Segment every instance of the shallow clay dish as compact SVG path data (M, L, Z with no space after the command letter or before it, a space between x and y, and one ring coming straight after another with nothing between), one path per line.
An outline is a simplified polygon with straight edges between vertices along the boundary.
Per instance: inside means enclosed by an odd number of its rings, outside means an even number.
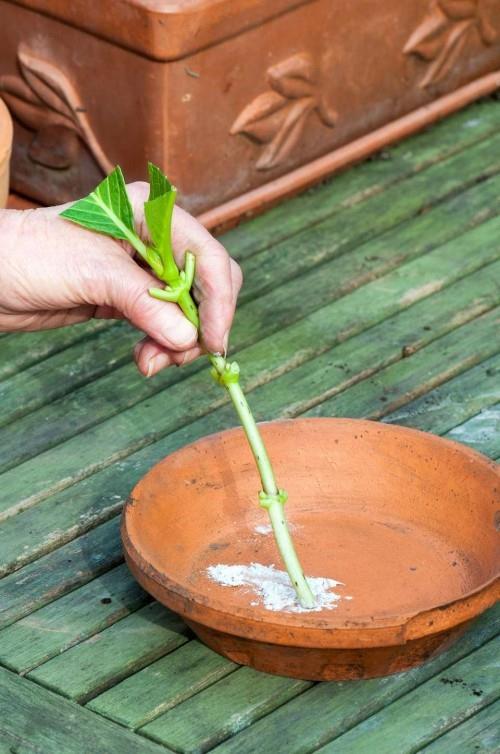
M366 421L334 419L307 419L265 424L261 427L279 480L289 491L288 515L307 576L333 578L345 584L335 589L342 597L334 609L293 613L266 609L250 588L222 586L208 577L207 568L214 565L274 564L281 569L272 535L266 532L267 514L256 503L259 479L242 431L233 429L201 440L167 457L150 471L135 488L125 509L122 530L127 562L139 582L159 600L181 615L205 644L232 660L267 672L308 679L328 680L372 677L397 672L421 663L461 634L471 620L495 602L500 592L500 468L466 447L418 431Z

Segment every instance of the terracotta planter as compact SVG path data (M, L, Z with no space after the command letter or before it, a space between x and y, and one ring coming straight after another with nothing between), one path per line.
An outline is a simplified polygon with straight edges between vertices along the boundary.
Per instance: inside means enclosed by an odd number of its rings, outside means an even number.
M68 200L88 191L118 161L132 179L144 177L147 158L162 166L181 190L184 207L199 213L243 195L232 214L250 210L319 178L499 86L500 77L480 78L500 69L500 4L495 0L357 0L192 0L174 3L154 3L143 0L110 0L105 8L79 0L0 0L0 71L3 94L17 120L12 179L17 190L45 202ZM292 171L328 154L331 158L297 175ZM475 81L465 97L458 94L442 101L443 96ZM228 212L205 218L212 225ZM360 147L356 140L378 133ZM336 151L354 145L347 153ZM428 104L442 103L429 111Z
M12 122L8 110L2 101L0 101L0 209L6 206L9 190L9 168L12 143L12 133L13 135Z
M470 621L499 598L500 549L498 545L500 522L500 470L496 465L466 447L413 430L358 420L309 419L267 424L262 427L279 479L289 492L288 514L307 576L326 577L343 582L335 609L299 613L268 610L250 588L224 586L211 580L206 568L216 565L276 564L277 556L272 534L265 533L266 513L255 504L259 481L242 431L233 430L208 437L169 456L151 470L135 488L125 509L122 530L127 562L139 582L158 599L180 614L206 644L232 660L274 673L309 679L366 678L400 671L422 662L458 636Z

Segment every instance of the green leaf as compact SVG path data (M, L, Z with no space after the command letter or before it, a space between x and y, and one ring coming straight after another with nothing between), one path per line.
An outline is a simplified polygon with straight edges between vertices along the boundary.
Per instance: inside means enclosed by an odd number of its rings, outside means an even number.
M149 201L153 200L173 189L172 185L161 170L151 162L148 162L148 169L150 185Z
M172 284L179 278L179 272L174 258L171 240L171 231L172 217L176 194L176 190L170 183L159 168L149 163L150 187L150 197L144 206L145 218L154 247L162 262L164 271L162 279Z
M65 218L90 230L100 232L118 239L129 241L141 254L143 253L144 245L135 232L133 212L127 193L124 179L121 169L118 165L108 177L101 182L94 191L65 210L60 214Z

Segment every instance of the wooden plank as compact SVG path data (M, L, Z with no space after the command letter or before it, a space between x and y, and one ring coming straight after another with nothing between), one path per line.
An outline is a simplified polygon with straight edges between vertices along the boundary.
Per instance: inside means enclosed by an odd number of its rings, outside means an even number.
M188 641L188 629L179 617L157 602L152 602L109 627L41 665L29 674L29 678L67 697L83 703L133 673L137 671Z
M89 582L94 577L120 563L123 559L122 549L119 534L119 518L116 517L84 535L77 538L47 555L26 566L22 569L0 580L0 629L8 625L77 587Z
M78 342L82 343L94 334L110 328L113 324L107 320L93 320L87 323L74 325L56 330L12 334L0 340L0 380L5 379L15 374L22 369L26 368Z
M459 249L466 235L473 243L484 232L486 244L490 239L489 233L498 219L489 219L498 214L500 177L496 177L478 186L393 228L385 234L372 238L365 244L356 246L349 254L317 263L318 247L311 232L294 254L287 250L281 260L277 259L275 265L264 267L265 274L274 277L276 281L274 289L239 309L232 333L233 342L238 349L281 330L332 301L353 291L401 266L443 245ZM286 282L282 281L282 268L289 265L296 269L299 259L308 259L308 271ZM491 236L491 251L498 245Z
M500 276L500 262L497 262L420 301L354 337L342 342L325 353L300 365L269 384L262 398L262 413L271 416L276 415L293 417L332 397L379 370L410 356L437 339L463 325L500 303L500 292L495 276ZM287 396L286 406L278 408L279 393Z
M280 281L309 272L312 265L319 265L332 258L337 257L378 236L421 211L437 204L455 193L464 191L478 182L478 177L495 175L500 168L500 134L470 148L465 152L437 164L405 181L404 186L396 185L358 205L345 209L341 214L306 229L281 243L275 244L261 253L252 255L244 267L247 280L239 298L243 301L274 290L276 286L277 269ZM493 154L498 155L498 159L492 159ZM304 252L312 248L311 254Z
M339 340L344 339L379 321L497 258L500 251L500 218L495 218L458 239L403 266L334 303L317 311L239 354L239 359L243 367L247 386L255 381L264 381L326 350ZM177 427L183 421L188 421L221 405L225 398L219 388L202 373L193 375L187 382L172 387L168 392L169 405L175 410L164 411L165 394L161 393L53 449L45 452L35 459L26 461L19 469L1 474L0 509L16 511L28 506L154 441ZM443 268L438 279L431 267L441 263ZM270 354L279 355L277 365L270 358ZM188 406L184 399L188 393L191 398ZM414 285L407 285L413 274ZM394 289L398 291L394 298L390 295ZM13 453L21 444L15 443Z
M131 361L133 345L140 337L137 331L126 324L120 324L97 333L83 344L79 342L60 351L50 358L40 361L28 368L0 382L0 426L19 418L41 406L66 394L80 386L121 365ZM18 347L23 348L23 341L19 338Z
M280 747L288 754L307 754L318 749L332 739L353 728L390 704L467 656L496 636L500 628L500 604L482 616L464 636L447 650L423 665L408 671L384 678L362 681L320 683L283 707L274 711L265 718L215 749L216 754L259 754L273 751L276 746L276 731L279 731ZM374 747L370 754L382 752ZM357 749L351 749L350 754L358 754Z
M235 671L238 666L217 654L195 639L184 646L146 667L98 696L87 704L88 707L102 715L131 728L137 728L141 726Z
M374 418L380 418L424 394L461 373L497 354L500 349L500 345L493 334L500 327L500 307L496 308L433 342L426 347L407 358L382 370L371 377L356 384L348 390L343 392L304 413L308 416L360 416ZM497 400L500 395L498 385Z
M500 637L497 637L414 690L322 748L318 750L322 754L371 754L375 751L381 754L413 754L437 737L470 717L500 697L500 687L498 680L500 649Z
M178 444L175 433L162 444L132 458L129 464L124 458L110 473L101 472L93 482L92 476L80 484L76 489L58 494L4 523L0 531L0 550L3 555L0 571L7 572L79 534L120 509L123 499L136 479L154 462ZM253 395L252 404L258 416L263 418L287 412L287 408L294 395L289 384L285 392L280 389L279 381L260 389ZM366 345L353 338L348 351L343 347L341 364L352 360L353 372L347 376L347 384L354 381L355 367L358 366L358 380L366 376ZM401 344L382 334L378 333L380 346L369 354L372 369L379 368L392 358L401 357ZM398 273L394 279L394 301L405 300L405 291L414 289L414 280L426 281L422 276L422 266L418 265L415 279L409 269L402 275ZM435 316L427 320L433 324L434 331L422 330L421 338L427 336L429 342L440 333L440 327L447 329L446 323L453 323L453 317L441 318L439 308ZM251 377L252 370L264 369L268 353L264 348L258 357L254 348L252 357L243 361ZM382 284L376 301L388 307L392 298L389 275ZM462 354L461 337L456 334L452 336L459 356L457 369L464 364L463 359L478 358L483 351L476 350L475 356ZM324 366L317 371L312 360L307 366L312 375L324 373L327 385L333 377ZM404 341L414 327L413 317L404 315L405 324L402 333ZM203 425L206 434L214 427L217 420L212 412ZM307 384L303 394L310 396L314 389L322 395L325 387ZM443 268L456 274L457 265L452 265L444 257ZM434 347L435 356L437 348L437 369L443 369L440 354L441 345ZM354 307L348 315L359 323L358 307ZM428 254L429 274L434 273L435 263ZM206 392L207 380L200 381L199 393ZM234 422L232 411L228 411L226 423ZM370 313L369 295L365 299L365 310ZM495 342L494 338L483 346L488 350ZM329 318L322 325L328 332ZM476 289L472 288L472 301L475 301ZM470 255L467 248L467 257L474 260L477 255ZM356 355L359 347L361 361ZM394 330L391 321L387 328ZM371 339L371 343L378 345L378 341ZM215 400L222 400L219 392ZM66 456L61 451L62 463ZM489 290L486 281L484 291ZM176 418L172 411L170 419ZM385 407L390 410L392 403ZM438 324L439 320L446 324Z
M446 241L500 209L500 178L487 182L447 204L433 210L377 241L373 241L350 254L348 259L337 260L285 285L268 295L240 307L234 329L234 341L240 349L281 328L286 327L321 305L338 298L409 260ZM202 367L199 363L186 370L168 370L151 380L143 380L132 365L124 367L37 411L0 432L0 447L5 449L0 456L0 469L5 471L124 410L200 371ZM486 249L486 260L496 248L495 240L489 247L489 224L482 239L477 236L480 249ZM482 252L470 260L475 267L485 258ZM310 286L315 292L315 296L303 296L304 288ZM468 242L475 249L474 237L467 237L464 248ZM453 256L461 253L459 248L450 246ZM465 275L466 267L458 272Z
M180 382L200 371L201 364L197 363L181 369L167 369L151 379L146 379L139 374L134 364L130 363L100 377L54 402L42 406L37 410L0 429L0 443L9 437L10 447L4 445L5 451L0 453L0 469L12 468L48 449L148 399Z
M468 445L472 447L476 450L491 457L492 459L496 459L500 457L500 403L495 404L483 409L477 414L447 432L445 437Z
M500 750L500 702L495 702L479 712L465 722L460 724L427 746L419 750L424 754L472 754L497 754Z
M492 357L464 374L431 391L427 394L413 401L406 406L386 417L386 421L437 433L441 435L488 407L497 403L500 399L500 358Z
M109 754L166 754L168 750L134 734L39 686L4 669L0 669L0 751L21 754Z
M317 186L226 233L221 239L233 255L245 258L302 230L305 223L311 225L381 192L388 186L403 180L414 173L458 152L498 131L499 115L498 104L492 100L476 104L391 148L363 163L333 177L325 183Z
M312 685L308 682L269 675L244 667L160 716L140 729L141 734L166 745L183 754L202 754L226 738L236 734L271 710L283 704Z
M15 671L25 673L44 662L96 633L149 602L150 599L133 578L125 565L121 565L49 604L28 616L0 631L0 663Z

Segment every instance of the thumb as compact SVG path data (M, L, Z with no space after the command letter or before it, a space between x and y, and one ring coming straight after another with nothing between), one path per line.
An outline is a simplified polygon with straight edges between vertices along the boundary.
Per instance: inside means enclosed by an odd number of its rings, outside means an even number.
M111 307L119 312L135 326L147 334L163 347L176 351L184 351L194 347L198 339L198 333L195 327L184 315L176 304L160 301L150 296L149 288L158 286L158 280L139 266L123 250L113 261L110 272L102 277L104 288L98 304Z

